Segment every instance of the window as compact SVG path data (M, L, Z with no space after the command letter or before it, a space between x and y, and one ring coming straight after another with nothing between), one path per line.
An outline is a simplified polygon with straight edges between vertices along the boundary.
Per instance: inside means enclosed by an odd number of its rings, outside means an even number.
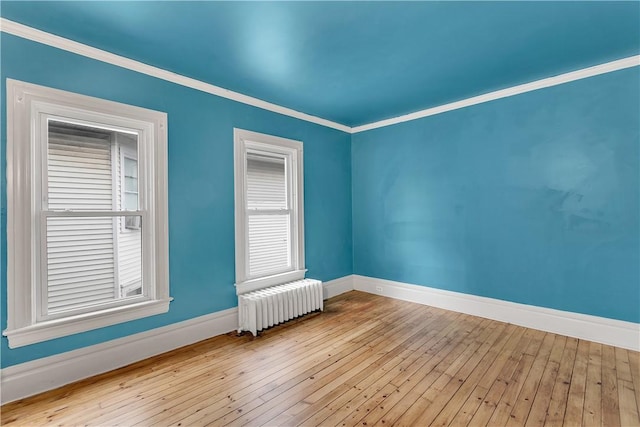
M234 129L235 179L236 274L236 291L242 293L289 281L303 278L305 273L304 260L303 203L302 142L251 132L244 130Z
M168 270L166 132L166 114L7 79L7 159L8 327L4 332L12 348L165 312L169 308Z

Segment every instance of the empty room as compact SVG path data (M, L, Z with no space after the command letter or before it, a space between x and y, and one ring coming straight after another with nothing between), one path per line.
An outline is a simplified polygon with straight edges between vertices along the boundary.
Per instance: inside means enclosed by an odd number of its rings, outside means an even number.
M4 426L596 426L640 426L640 1L443 2L193 1L0 1L0 423Z

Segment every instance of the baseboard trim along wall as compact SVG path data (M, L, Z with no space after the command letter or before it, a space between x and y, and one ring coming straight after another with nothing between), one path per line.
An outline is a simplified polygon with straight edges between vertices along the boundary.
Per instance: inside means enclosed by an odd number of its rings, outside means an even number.
M1 376L2 404L55 388L95 375L106 372L171 350L201 341L208 338L235 330L238 322L237 307L221 311L110 341L91 346L19 364L2 369Z
M530 328L619 347L636 351L640 351L640 324L576 313L516 303L490 298L455 292L358 275L353 275L353 289L374 294L426 305L509 323Z
M323 283L323 297L325 300L350 291L354 290L353 283L353 275L349 275L334 280L328 281Z
M236 330L238 326L237 307L206 315L114 340L4 368L0 372L0 402L3 404L59 387L73 382L128 365L132 363L222 334ZM352 276L347 276L323 283L325 299L353 290Z
M4 368L0 373L0 402L4 404L130 364L172 350L237 329L237 307L229 309L118 339ZM349 275L324 283L324 298L328 299L343 293L355 290L510 323L517 325L637 351L640 351L640 324L516 303L422 286L357 275Z

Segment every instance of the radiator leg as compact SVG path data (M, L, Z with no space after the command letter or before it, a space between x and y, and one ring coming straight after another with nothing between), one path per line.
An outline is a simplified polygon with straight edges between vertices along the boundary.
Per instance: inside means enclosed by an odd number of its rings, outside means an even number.
M243 297L239 297L238 312L238 324L237 335L240 336L245 326L246 307L246 303Z
M252 333L254 337L257 336L257 313L256 306L259 302L254 301L256 300L251 300L249 313L248 314L248 327L247 329Z

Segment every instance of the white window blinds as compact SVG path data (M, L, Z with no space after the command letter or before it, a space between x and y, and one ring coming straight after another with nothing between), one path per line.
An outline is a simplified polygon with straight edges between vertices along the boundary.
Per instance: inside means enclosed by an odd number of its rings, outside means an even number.
M287 204L286 190L285 159L282 157L274 157L265 155L249 153L247 156L247 197L248 209L287 209Z
M132 195L131 210L137 210L137 161L133 160L123 165L119 164L120 156L113 154L119 151L117 140L123 135L117 132L62 122L49 121L47 169L48 208L46 212L46 302L43 315L53 315L111 302L129 295L124 290L125 286L134 287L138 295L141 290L141 232L124 232L118 223L132 218L139 223L140 216L123 217L93 215L85 216L49 217L52 211L73 212L120 211L117 201ZM129 175L136 177L136 193L129 194ZM137 149L134 136L129 135L135 153ZM118 171L128 168L122 175ZM124 188L125 194L119 194Z
M291 268L291 238L290 234L291 212L288 205L287 172L287 158L254 153L247 153L247 203L249 276L255 277L287 270Z
M47 253L47 312L52 313L113 300L115 289L115 254L113 240L113 218L105 217L84 218L48 218L46 239ZM48 153L48 205L51 210L112 210L112 172L111 143L107 134L97 133L89 137L89 132L70 133L68 128L61 124L56 127L50 126Z

